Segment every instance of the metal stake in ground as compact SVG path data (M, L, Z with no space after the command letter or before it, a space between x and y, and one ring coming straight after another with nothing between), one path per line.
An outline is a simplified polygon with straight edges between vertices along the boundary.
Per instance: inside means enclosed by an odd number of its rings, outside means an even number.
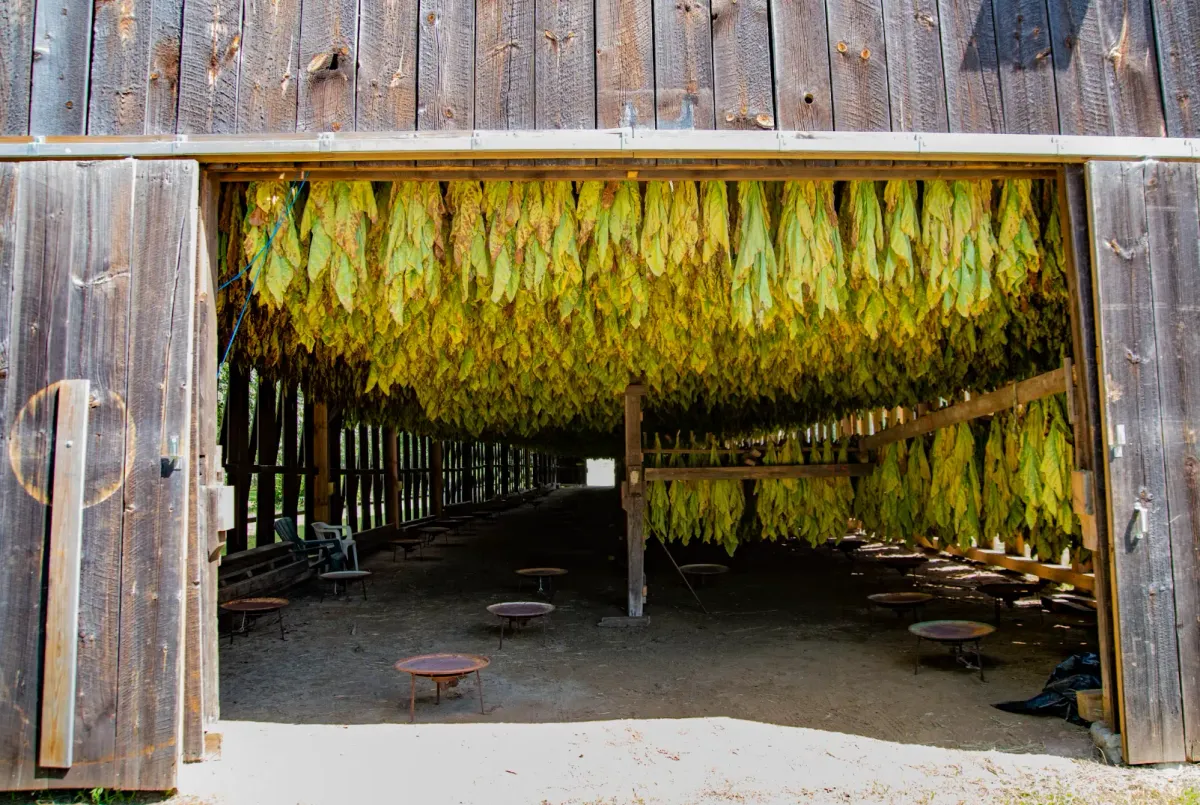
M686 575L682 571L670 552L663 540L658 540L675 568L702 610L706 615L710 614L706 608L698 595L695 591Z

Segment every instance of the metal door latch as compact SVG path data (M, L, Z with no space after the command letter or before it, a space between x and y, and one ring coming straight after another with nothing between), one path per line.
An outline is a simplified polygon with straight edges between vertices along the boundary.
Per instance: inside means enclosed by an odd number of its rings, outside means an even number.
M1136 527L1133 533L1133 541L1135 544L1148 535L1149 531L1149 525L1148 520L1149 514L1149 510L1140 500L1135 502L1133 507L1136 520Z
M160 474L162 478L169 478L176 470L180 469L182 465L182 461L179 455L179 436L172 436L169 440L169 455L160 456Z
M1125 425L1119 423L1116 427L1116 436L1115 441L1111 448L1112 458L1121 458L1123 455L1123 448L1126 443Z

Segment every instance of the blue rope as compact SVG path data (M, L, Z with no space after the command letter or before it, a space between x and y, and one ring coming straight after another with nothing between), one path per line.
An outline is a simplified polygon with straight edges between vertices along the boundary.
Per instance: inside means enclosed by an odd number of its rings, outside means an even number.
M269 249L283 222L289 218L293 207L306 181L307 171L300 181L291 183L292 195L282 214L264 245L254 256L248 265L236 276L220 286L219 290L223 289L250 270ZM267 260L263 259L254 274L250 286L227 345L218 365L218 374L228 358L244 317L248 309L249 303L254 294L257 282Z

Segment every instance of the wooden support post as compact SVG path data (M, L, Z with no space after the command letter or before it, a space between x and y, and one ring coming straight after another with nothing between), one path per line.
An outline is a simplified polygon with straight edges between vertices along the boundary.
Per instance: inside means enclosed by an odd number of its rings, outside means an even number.
M1067 258L1066 272L1070 297L1074 377L1066 377L1066 383L1073 384L1075 457L1077 469L1091 473L1092 500L1104 502L1107 494L1104 471L1106 460L1100 427L1101 411L1100 383L1097 361L1097 333L1093 286L1094 279L1089 238L1087 190L1082 166L1068 166L1063 172L1058 188ZM1094 505L1095 517L1083 520L1087 527L1086 541L1094 542L1093 563L1097 609L1098 640L1105 719L1115 731L1120 731L1117 691L1116 641L1111 591L1110 558L1110 534L1105 505Z
M342 418L340 414L328 418L327 439L329 459L329 479L330 483L328 520L323 521L331 524L342 524L345 505L346 493L343 485L342 460Z
M277 429L275 420L276 408L276 381L259 379L258 388L257 411L257 464L265 466L273 466L277 463L278 453ZM264 469L257 472L256 546L271 544L275 541L274 525L275 507L275 473Z
M626 514L628 617L642 617L645 595L644 554L644 533L645 485L641 437L641 401L645 387L630 384L625 391L625 479L623 485L623 504Z
M225 419L225 426L229 448L226 469L229 480L234 489L234 511L235 525L227 540L227 553L235 553L248 549L248 515L250 483L249 467L250 463L248 435L249 427L249 375L238 366L230 366Z
M306 480L306 511L309 505L308 498L312 498L312 519L305 524L310 526L312 522L330 522L330 496L332 480L330 446L327 407L325 403L315 402L311 405L312 416L311 443L312 461L317 471L315 477L311 475L306 477L312 482L310 488Z
M431 448L430 457L431 494L432 502L432 514L436 517L440 517L443 511L444 481L443 454L443 443L439 440L433 440Z
M298 518L298 503L302 476L297 470L302 466L306 466L300 453L299 438L300 429L298 405L298 387L293 384L283 389L282 419L283 465L287 471L283 477L281 516L289 518L295 523Z
M361 511L359 523L362 531L371 530L373 521L372 510L372 497L374 482L373 476L369 474L370 470L374 469L373 454L369 440L369 428L361 424L358 429L358 468L367 472L359 476L361 492Z
M377 527L389 522L386 518L385 511L385 469L383 457L383 429L374 427L371 432L371 446L372 466L376 471L372 476L372 481L374 508L374 522Z
M487 500L491 500L496 496L495 483L495 456L494 458L495 447L493 443L489 442L484 447L484 459L485 465L484 469L485 491L485 496Z
M384 494L384 519L387 524L396 525L400 522L400 506L398 482L397 443L397 435L394 429L386 428L382 430L383 438Z
M360 531L359 525L358 488L360 476L354 471L357 467L354 428L344 428L343 433L345 470L346 469L344 486L345 505L347 520L352 532Z

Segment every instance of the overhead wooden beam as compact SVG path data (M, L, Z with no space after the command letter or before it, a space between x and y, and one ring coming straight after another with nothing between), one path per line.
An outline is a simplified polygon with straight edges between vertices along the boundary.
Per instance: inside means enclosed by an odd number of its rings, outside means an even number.
M976 418L989 415L1066 391L1066 374L1064 369L1060 368L1033 378L1008 385L989 393L946 407L924 416L864 438L859 445L861 449L877 449L897 441L907 439Z
M704 480L742 480L849 477L869 475L875 468L875 463L851 464L766 465L715 467L679 467L645 468L645 481Z
M193 159L203 162L272 161L289 162L306 159L323 162L377 160L613 158L748 159L856 159L1075 163L1097 160L1200 160L1200 138L1185 138L977 133L965 138L957 133L865 131L832 131L663 130L623 129L478 130L374 133L332 132L301 134L171 135L128 137L9 137L0 142L0 160L156 158Z

